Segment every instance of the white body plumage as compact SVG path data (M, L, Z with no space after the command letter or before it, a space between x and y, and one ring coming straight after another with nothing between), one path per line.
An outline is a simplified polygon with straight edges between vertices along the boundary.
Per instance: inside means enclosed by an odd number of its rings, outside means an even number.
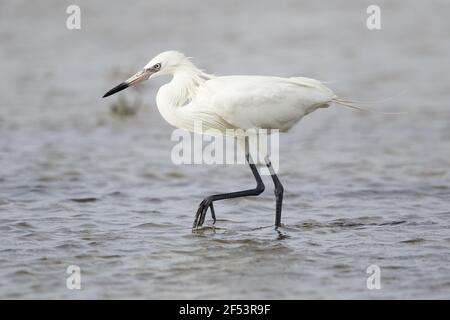
M313 79L300 77L288 78L265 76L227 76L217 77L206 74L192 64L191 61L178 52L169 51L161 54L154 58L146 67L154 65L157 61L176 60L178 67L170 68L169 73L174 76L170 82L159 89L156 100L158 108L163 118L173 126L194 132L194 121L201 121L204 129L215 129L225 133L225 129L277 129L283 132L287 131L304 116L319 108L328 107L335 96L333 92L319 81Z

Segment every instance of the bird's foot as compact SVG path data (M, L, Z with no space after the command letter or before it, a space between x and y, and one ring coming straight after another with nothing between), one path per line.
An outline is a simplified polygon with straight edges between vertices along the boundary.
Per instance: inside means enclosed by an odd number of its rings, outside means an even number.
M195 217L193 225L193 229L197 228L202 226L204 222L208 208L210 208L211 214L213 220L213 224L215 224L216 220L213 202L210 198L205 198L200 204Z

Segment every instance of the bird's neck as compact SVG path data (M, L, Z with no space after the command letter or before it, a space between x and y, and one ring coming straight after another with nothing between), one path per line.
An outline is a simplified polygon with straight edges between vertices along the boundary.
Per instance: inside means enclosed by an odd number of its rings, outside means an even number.
M196 94L201 86L212 77L194 66L195 65L189 65L178 68L174 74L172 80L167 84L160 88L157 95L157 105L161 114L166 121L175 126L190 130L193 125L192 123L192 118L185 114L184 108L195 99Z

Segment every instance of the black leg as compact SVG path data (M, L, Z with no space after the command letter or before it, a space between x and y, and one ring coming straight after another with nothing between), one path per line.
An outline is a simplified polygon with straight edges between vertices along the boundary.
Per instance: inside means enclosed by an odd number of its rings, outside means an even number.
M213 203L215 201L234 198L250 196L255 196L259 195L264 191L265 187L260 175L257 169L255 164L251 160L250 156L247 152L246 159L251 169L257 183L256 188L252 189L229 193L219 194L209 196L204 199L200 204L194 220L193 227L194 228L200 227L204 222L208 208L210 208L212 217L214 222L216 221Z
M268 156L267 158L266 156L265 161L271 175L274 184L275 190L274 189L276 200L276 209L275 226L280 228L281 224L281 216L282 204L284 189L273 168L270 160Z

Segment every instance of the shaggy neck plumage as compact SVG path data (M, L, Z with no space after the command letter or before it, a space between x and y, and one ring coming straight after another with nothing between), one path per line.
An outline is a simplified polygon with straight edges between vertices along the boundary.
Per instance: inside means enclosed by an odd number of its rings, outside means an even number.
M195 99L196 94L203 83L212 78L212 76L205 73L188 60L187 60L177 66L172 79L169 83L161 87L157 96L157 102L158 108L163 117L172 125L190 130L193 126L192 119L184 116L183 108Z
M203 83L212 77L199 69L193 64L188 60L187 60L179 65L174 73L172 81L167 85L170 87L172 96L171 101L174 106L182 106L188 104L192 100L193 100L199 88Z

